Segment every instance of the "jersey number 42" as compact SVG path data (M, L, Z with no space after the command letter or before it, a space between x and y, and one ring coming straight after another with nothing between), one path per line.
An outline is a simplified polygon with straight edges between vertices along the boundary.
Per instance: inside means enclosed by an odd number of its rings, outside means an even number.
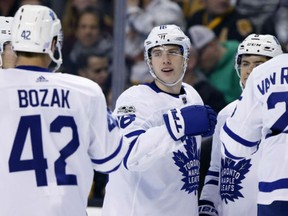
M46 169L48 169L47 160L44 156L43 149L43 142L42 135L41 120L40 115L33 115L29 116L22 116L19 123L9 160L9 171L14 172L34 170L35 171L37 186L47 186L47 182ZM50 133L60 133L63 127L68 127L72 129L72 139L59 151L60 155L58 159L54 163L54 167L56 179L58 185L77 185L77 179L76 175L70 174L66 174L65 168L66 166L66 162L65 160L75 152L79 146L79 140L77 128L73 116L59 116L55 119L54 119L50 125ZM32 153L33 157L30 159L21 159L25 143L26 139L30 132Z

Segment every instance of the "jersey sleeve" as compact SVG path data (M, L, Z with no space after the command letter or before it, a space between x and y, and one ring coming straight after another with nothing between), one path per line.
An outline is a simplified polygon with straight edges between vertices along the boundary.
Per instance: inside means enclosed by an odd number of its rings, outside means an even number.
M90 142L89 153L94 169L100 172L108 173L117 169L120 165L126 153L127 149L123 143L123 140L119 128L117 120L113 116L109 109L107 107L105 98L102 92L97 95L98 96L91 100L91 106L89 119L90 125Z
M237 160L250 155L257 151L261 138L261 121L262 112L261 103L258 99L255 92L255 88L253 77L254 74L252 73L247 81L246 86L241 96L241 98L232 116L228 118L222 129L220 134L220 138L223 144L222 147L222 152L228 157L232 159Z
M118 99L114 113L118 118L120 127L125 138L129 146L128 152L124 159L124 165L128 170L139 171L145 170L151 166L152 166L154 161L157 160L168 153L175 151L179 146L183 145L181 141L176 142L170 137L164 124L163 115L162 111L151 111L145 102L141 98L134 94L123 93Z
M228 107L226 106L219 114L217 118L217 125L216 125L214 134L212 140L212 146L211 157L210 166L208 170L207 174L205 178L205 183L204 185L201 193L199 205L207 205L207 203L212 203L213 207L217 209L219 211L218 209L220 204L221 198L220 196L219 185L220 167L221 163L221 149L220 132L226 120L230 115L231 113L230 111L226 111ZM206 212L201 212L204 213Z

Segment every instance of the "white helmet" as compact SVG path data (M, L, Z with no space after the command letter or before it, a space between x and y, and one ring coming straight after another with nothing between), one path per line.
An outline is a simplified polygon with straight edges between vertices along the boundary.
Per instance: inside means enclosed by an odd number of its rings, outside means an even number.
M239 77L240 77L240 73L239 69L241 62L241 56L244 54L259 55L268 57L272 58L278 55L283 53L281 46L279 42L275 36L266 34L267 35L251 34L250 35L246 37L242 43L238 45L238 51L235 60L235 68Z
M4 50L4 43L7 42L11 41L11 30L13 19L13 17L10 17L0 16L0 55Z
M3 53L4 49L4 44L11 41L11 30L13 19L13 17L10 17L0 16L0 67L2 67L3 63L1 54Z
M61 23L54 12L49 8L44 6L38 5L24 5L18 9L14 17L12 28L12 46L15 51L19 51L37 53L45 53L49 54L50 58L57 64L56 71L62 63L62 59L61 46L60 41L62 37ZM59 53L59 58L55 60L54 54L51 49L52 41L57 36L56 47Z
M179 27L173 24L169 25L161 25L153 28L147 38L144 42L144 48L145 48L144 52L146 61L149 67L149 70L152 76L163 84L167 86L172 86L176 84L182 80L184 76L186 69L187 65L187 61L189 57L189 53L190 47L191 45L190 40ZM167 83L159 79L154 72L151 67L150 60L150 54L151 48L158 46L165 45L170 45L179 45L182 49L184 59L183 72L182 77L181 75L180 79L173 83Z

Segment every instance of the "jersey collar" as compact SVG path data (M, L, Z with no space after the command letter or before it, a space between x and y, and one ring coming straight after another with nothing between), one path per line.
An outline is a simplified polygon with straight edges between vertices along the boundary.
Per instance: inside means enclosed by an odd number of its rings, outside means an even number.
M46 68L35 66L24 65L21 65L16 67L18 69L28 70L36 72L52 72L47 68Z
M164 91L159 88L158 87L155 82L154 80L153 82L144 84L148 86L156 92L159 93L165 93L170 95L174 97L178 97L177 98L181 95L186 94L185 90L183 86L181 86L181 89L179 94L175 94L169 93Z

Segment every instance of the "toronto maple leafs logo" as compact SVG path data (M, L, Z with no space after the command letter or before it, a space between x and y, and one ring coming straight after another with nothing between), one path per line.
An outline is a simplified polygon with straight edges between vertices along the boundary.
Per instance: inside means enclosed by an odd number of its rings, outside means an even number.
M174 156L173 158L175 162L175 164L179 167L179 171L183 173L181 175L185 177L181 179L184 183L183 187L181 189L189 193L194 192L196 196L197 193L199 182L200 158L200 149L197 149L197 143L195 137L186 137L185 140L186 144L184 145L186 152L186 154L183 152L179 150L177 152L173 152Z
M236 162L228 158L223 159L222 157L221 162L221 172L220 185L220 189L221 199L225 201L226 204L230 201L234 202L235 199L239 199L240 197L244 198L241 192L242 187L241 184L243 179L245 179L245 175L248 173L249 169L252 165L250 164L251 159L244 159L236 163Z

